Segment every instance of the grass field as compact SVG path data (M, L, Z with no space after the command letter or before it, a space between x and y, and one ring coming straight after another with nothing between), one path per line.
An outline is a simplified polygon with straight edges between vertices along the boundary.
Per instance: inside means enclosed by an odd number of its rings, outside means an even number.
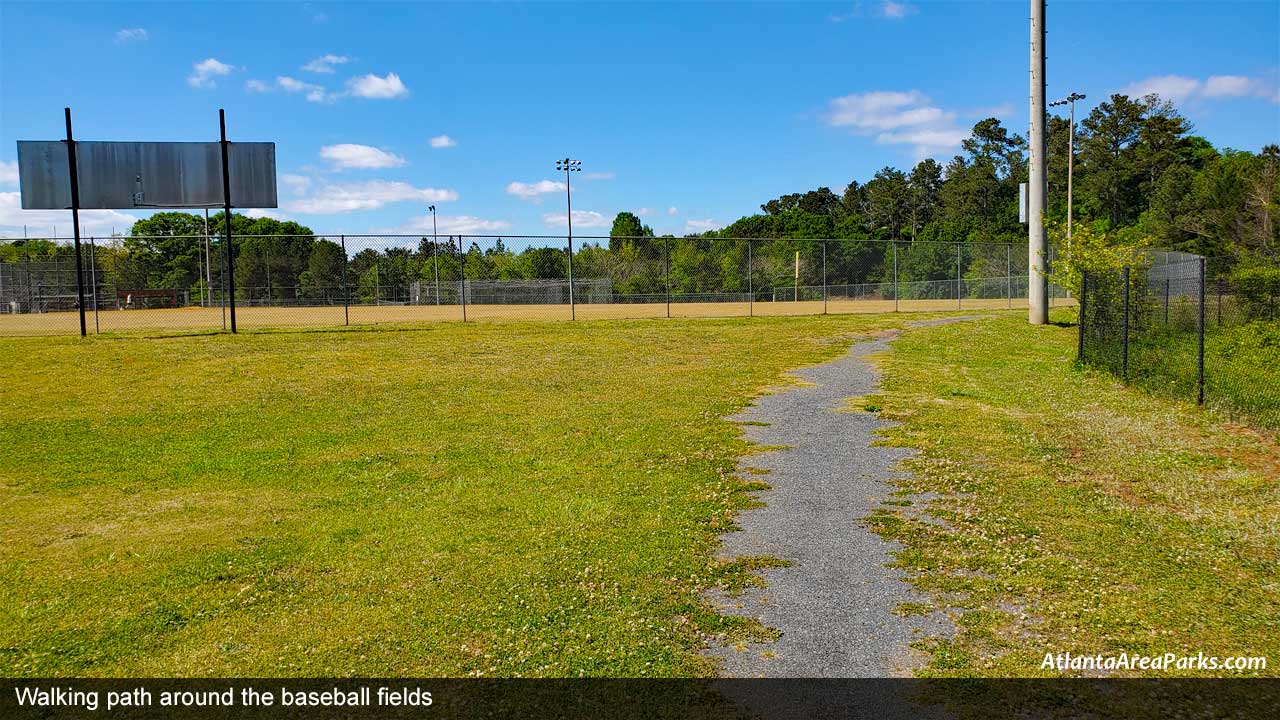
M747 499L733 473L736 457L748 448L724 417L791 367L832 357L852 333L893 326L909 316L832 316L785 319L440 325L402 331L288 333L167 338L5 339L0 370L2 519L0 523L0 673L7 675L251 676L296 675L690 675L710 672L696 653L707 633L747 631L741 622L712 615L697 593L742 571L710 562L717 535Z
M1269 657L1268 675L1280 675L1280 532L1280 447L1274 437L1228 424L1190 404L1151 396L1104 373L1073 370L1075 327L1029 328L1021 317L1010 317L905 334L880 361L885 372L884 393L865 402L902 423L887 434L886 442L921 450L907 465L916 476L901 483L904 496L873 518L871 526L907 545L898 562L913 573L917 586L935 595L934 606L955 614L961 632L952 640L925 644L932 658L926 674L981 676L1053 674L1038 667L1046 652L1082 655L1131 653ZM909 498L918 491L942 495L921 507Z
M832 314L882 313L895 311L894 300L831 300L825 304L821 301L778 302L693 302L653 303L578 304L574 312L579 320L666 318L703 318ZM463 309L458 305L377 306L355 304L345 311L343 307L237 307L237 325L241 328L317 328L342 326L348 321L353 325L391 324L461 321ZM161 332L191 332L219 330L225 326L225 311L220 308L191 307L174 309L128 310L102 310L96 315L87 313L88 332L108 333ZM0 315L0 335L20 336L78 334L79 326L78 312ZM515 320L570 320L569 305L504 305L482 304L466 306L467 319L475 321ZM901 300L895 308L902 311L990 310L1025 307L1025 300L1013 299ZM1055 306L1072 304L1071 299L1054 299Z
M1205 339L1205 404L1223 413L1266 430L1280 432L1280 322L1258 320L1243 325L1208 328ZM1175 331L1148 332L1131 341L1129 355L1129 382L1151 392L1177 398L1196 398L1198 339L1195 331Z
M792 368L836 357L856 335L897 326L923 315L846 315L717 320L443 324L362 332L309 332L181 337L9 338L0 343L0 427L6 440L0 463L0 675L184 675L701 675L715 671L696 654L713 633L741 638L760 629L713 613L699 597L705 587L747 583L749 569L708 559L752 487L733 477L737 458L750 450L725 418ZM1124 387L1108 375L1073 370L1075 328L1027 326L1022 312L948 326L907 330L882 359L884 393L855 403L901 421L885 440L920 450L902 490L939 493L926 507L905 494L865 522L906 545L898 563L960 623L956 638L924 645L934 675L1035 675L1046 651L1280 655L1280 591L1273 572L1280 558L1280 451L1275 442L1196 409Z

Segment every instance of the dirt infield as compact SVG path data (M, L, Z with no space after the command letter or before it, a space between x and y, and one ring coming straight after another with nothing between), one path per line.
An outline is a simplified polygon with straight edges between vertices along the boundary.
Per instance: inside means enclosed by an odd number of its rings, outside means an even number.
M932 300L846 300L748 303L744 302L656 303L580 304L574 309L577 320L757 316L786 316L824 314L881 313L899 311L988 310L1026 307L1025 300L994 299ZM398 324L461 321L464 313L459 305L403 305L387 306L353 305L346 312L342 306L308 307L238 307L236 312L238 329L304 328L339 327L345 325ZM173 309L131 310L103 310L85 315L89 333L140 333L208 331L224 329L224 309L190 307ZM73 312L0 315L0 335L19 336L44 335L72 335L78 333L78 316ZM466 306L467 321L529 321L570 320L569 305L497 305L483 304ZM1071 299L1054 299L1053 306L1074 305Z

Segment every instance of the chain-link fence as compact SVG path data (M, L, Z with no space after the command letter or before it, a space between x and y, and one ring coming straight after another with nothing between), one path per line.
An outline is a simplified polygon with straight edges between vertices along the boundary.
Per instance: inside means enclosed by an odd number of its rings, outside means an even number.
M81 245L87 329L89 333L210 331L452 321L701 317L1013 308L1026 306L1028 261L1024 245L791 239L517 236L285 235L234 237L234 256L229 260L221 236L88 238ZM66 240L0 241L0 335L78 333L76 253ZM1054 305L1074 302L1060 288L1050 287Z
M1207 258L1178 252L1149 252L1139 263L1114 272L1086 272L1080 306L1079 359L1085 364L1106 369L1130 383L1160 394L1194 401L1262 427L1280 428L1280 323L1276 305L1280 302L1280 263L1256 260L1244 263L1228 258Z

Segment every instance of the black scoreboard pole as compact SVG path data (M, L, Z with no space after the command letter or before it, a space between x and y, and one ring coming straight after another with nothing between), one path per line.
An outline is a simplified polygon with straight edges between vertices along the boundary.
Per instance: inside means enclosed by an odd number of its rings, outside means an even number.
M84 283L81 254L80 224L78 215L79 209L79 198L78 169L72 127L71 111L68 106L64 111L65 115L67 152L69 173L75 254L77 297L77 305L79 317L80 333L82 337L87 335L86 325Z
M227 286L226 290L230 315L230 327L233 334L237 332L235 303L234 264L234 255L232 237L232 205L229 178L229 145L226 134L224 109L220 109L219 114L224 210L224 220L225 224L224 237L224 252L227 258Z

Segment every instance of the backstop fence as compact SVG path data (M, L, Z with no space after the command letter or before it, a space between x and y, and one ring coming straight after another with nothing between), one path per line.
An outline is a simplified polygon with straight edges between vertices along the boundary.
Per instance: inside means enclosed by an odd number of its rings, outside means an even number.
M759 238L662 238L646 237L322 235L292 236L235 236L233 257L218 236L88 238L80 251L88 333L209 331L451 321L698 317L1026 308L1028 257L1022 244ZM62 239L0 241L0 335L78 334L76 252ZM1054 304L1073 304L1064 290L1050 286Z
M1256 260L1247 264L1228 258L1209 258L1183 253L1162 251L1145 253L1138 263L1116 271L1084 273L1079 314L1078 358L1082 363L1110 371L1130 383L1155 393L1196 402L1259 427L1280 429L1280 290L1280 263Z

